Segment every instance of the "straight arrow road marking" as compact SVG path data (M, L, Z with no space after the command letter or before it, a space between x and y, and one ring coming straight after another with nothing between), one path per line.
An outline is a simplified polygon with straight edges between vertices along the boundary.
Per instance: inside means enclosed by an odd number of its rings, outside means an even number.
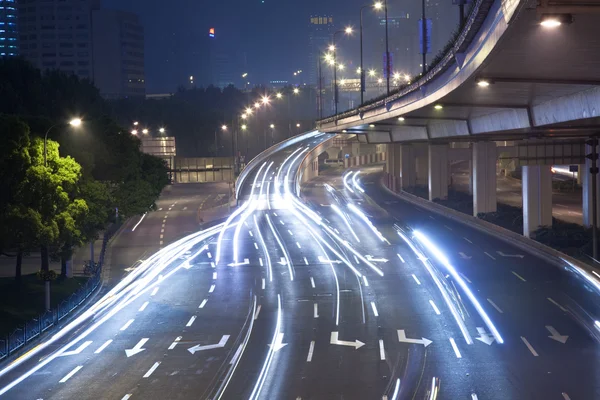
M475 338L485 344L490 345L494 342L495 338L488 334L483 327L478 327L476 328L480 336Z
M426 338L416 339L410 339L406 337L405 330L399 329L398 331L397 329L399 343L400 342L414 344L420 344L425 346L423 347L427 347L430 343L431 345L432 341Z
M287 263L285 257L280 257L280 261L278 262L277 263L283 266L287 265Z
M64 352L59 356L67 356L76 355L80 353L94 341L87 341L82 344L76 349L71 351Z
M272 347L273 351L276 352L278 351L287 345L287 343L283 343L282 344L283 340L284 333L280 332L277 335L274 345ZM270 343L269 346L271 346Z
M197 345L190 348L188 350L191 354L195 354L195 352L213 349L219 348L223 348L226 344L230 336L231 335L223 335L219 343L210 345L205 345L203 346Z
M509 257L522 258L520 259L524 258L524 255L518 254L508 254L504 253L501 251L496 251L497 254L503 257Z
M335 345L339 345L353 347L358 350L360 347L364 346L365 343L362 342L358 340L353 341L355 342L349 341L342 341L338 339L339 332L331 332L330 343L331 344Z
M141 347L150 339L147 338L142 338L134 347L130 349L126 349L125 351L127 358L128 358L145 350L145 349Z
M111 339L109 340L108 340L94 352L94 354L98 354L100 353L107 347L111 344L113 340Z
M151 368L143 375L143 378L147 378L151 376L152 374L158 367L161 363L162 362L155 362Z
M525 337L522 336L520 337L523 342L527 347L534 357L538 357L538 354L532 346Z
M547 336L550 338L558 342L565 344L568 339L569 336L565 335L560 335L559 333L554 327L550 326L546 326L546 329L550 332L550 336Z
M311 341L307 358L307 362L311 362L312 360L313 355L314 351L315 341Z
M79 371L83 366L82 367L81 365L76 367L59 381L59 383L64 383Z

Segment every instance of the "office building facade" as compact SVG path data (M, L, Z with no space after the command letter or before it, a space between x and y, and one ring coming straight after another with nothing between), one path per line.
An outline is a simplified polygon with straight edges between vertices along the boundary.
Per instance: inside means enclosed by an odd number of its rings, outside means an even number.
M140 97L145 96L144 34L143 28L136 14L121 11L100 9L92 11L92 22L94 82L103 97L110 98Z
M0 0L0 57L13 57L19 55L18 42L18 24L16 0Z
M308 72L308 78L307 82L311 85L318 86L319 72L319 60L323 52L326 51L332 40L332 36L335 31L335 29L332 16L310 16L309 33L309 46L308 61L309 65Z

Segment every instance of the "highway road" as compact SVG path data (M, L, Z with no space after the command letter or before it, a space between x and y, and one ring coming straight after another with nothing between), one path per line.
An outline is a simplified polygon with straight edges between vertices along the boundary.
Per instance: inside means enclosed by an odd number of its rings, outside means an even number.
M600 307L597 298L600 285L590 277L559 269L494 238L399 200L380 186L380 166L350 171L333 171L306 184L299 199L294 193L295 170L307 152L330 135L317 135L275 153L256 165L244 183L239 208L223 223L205 231L187 234L184 219L172 226L179 240L163 238L163 249L149 256L85 314L78 325L53 342L47 341L25 358L0 370L0 397L10 399L396 399L600 399L599 369Z

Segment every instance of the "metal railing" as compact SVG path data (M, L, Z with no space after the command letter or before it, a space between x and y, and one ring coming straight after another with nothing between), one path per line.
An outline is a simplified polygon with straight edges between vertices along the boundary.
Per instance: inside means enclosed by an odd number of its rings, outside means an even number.
M41 334L58 326L60 321L64 319L98 289L100 285L106 249L109 240L119 228L121 224L113 224L105 232L103 236L102 248L99 256L98 267L95 272L78 291L74 293L68 298L59 303L54 309L46 311L17 328L3 339L0 339L0 361L10 356L10 355L41 335Z

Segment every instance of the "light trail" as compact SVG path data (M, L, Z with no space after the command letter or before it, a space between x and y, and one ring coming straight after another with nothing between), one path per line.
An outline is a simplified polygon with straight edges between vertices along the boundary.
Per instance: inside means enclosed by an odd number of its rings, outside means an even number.
M500 344L504 343L503 339L493 323L475 296L459 274L449 262L445 255L422 233L419 231L414 231L413 233L416 238L427 247L427 248L450 273L453 278L467 295L475 308L490 330L493 335Z
M351 171L343 176L343 183L344 187L352 193L355 193L350 186L347 181L347 179L355 172Z
M327 260L333 273L336 285L336 326L340 325L339 324L340 302L340 293L338 277L333 264L322 246L320 242L315 236L311 229L309 229L309 232L320 248ZM314 288L314 281L311 276L311 281Z
M390 244L387 240L377 229L369 219L362 211L352 204L348 204L348 208L361 218L380 240Z
M290 258L287 252L287 250L283 244L279 236L268 215L269 214L265 214L265 217L272 232L277 242L285 257L289 272L291 281L295 280L294 279L294 275L293 272Z
M342 211L337 205L333 204L331 204L331 208L342 218L347 226L348 227L358 243L360 240L351 226L348 220Z
M147 213L148 212L144 213L140 219L132 229L131 231L133 232L141 223L147 214Z
M353 186L362 193L364 193L365 192L363 188L362 188L357 180L357 178L360 173L360 171L355 171L357 172L353 175L352 180Z
M262 248L265 255L266 260L268 269L269 282L272 282L272 265L270 256L262 235L260 228L257 221L256 215L253 216L254 220L254 223L256 227L257 231L257 235Z

